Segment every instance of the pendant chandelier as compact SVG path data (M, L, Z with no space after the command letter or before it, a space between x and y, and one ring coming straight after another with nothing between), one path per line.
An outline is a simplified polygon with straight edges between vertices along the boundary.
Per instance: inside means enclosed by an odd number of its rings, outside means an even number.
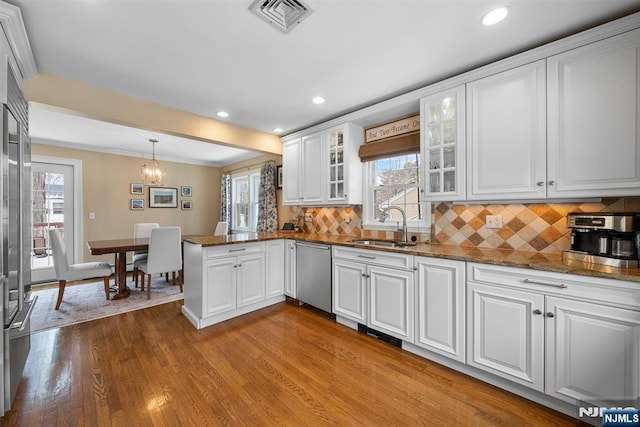
M166 166L159 163L155 158L155 144L159 141L155 139L148 139L152 144L152 157L151 161L145 162L141 168L142 180L145 185L151 185L164 186L164 179L166 172Z

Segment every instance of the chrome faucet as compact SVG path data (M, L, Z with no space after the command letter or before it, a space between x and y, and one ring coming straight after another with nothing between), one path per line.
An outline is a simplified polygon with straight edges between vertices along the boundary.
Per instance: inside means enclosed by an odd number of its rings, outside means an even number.
M384 223L388 216L388 211L392 209L399 211L402 215L403 220L402 229L402 244L408 244L407 235L407 226L406 215L404 210L396 206L390 206L382 209L382 211L379 222Z

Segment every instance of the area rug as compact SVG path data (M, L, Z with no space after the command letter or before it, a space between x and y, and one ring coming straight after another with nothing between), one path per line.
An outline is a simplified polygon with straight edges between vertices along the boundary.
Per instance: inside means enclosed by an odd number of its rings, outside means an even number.
M147 293L135 288L129 277L127 284L131 290L129 298L118 300L105 300L103 280L75 285L67 284L62 303L59 310L54 310L58 292L57 286L56 289L32 290L32 295L37 295L38 299L31 316L31 331L35 332L65 326L97 319L183 299L184 297L178 285L173 285L171 279L166 283L163 276L157 275L152 280L151 299L147 300Z

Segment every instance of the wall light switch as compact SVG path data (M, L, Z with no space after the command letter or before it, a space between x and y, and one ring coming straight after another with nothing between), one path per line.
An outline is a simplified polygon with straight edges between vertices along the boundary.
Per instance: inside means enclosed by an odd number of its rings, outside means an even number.
M348 224L351 222L351 219L349 215L344 215L344 222Z
M489 229L499 229L503 227L502 215L487 215L486 218L486 227Z
M90 220L94 220L96 217L95 212L89 212L89 218Z

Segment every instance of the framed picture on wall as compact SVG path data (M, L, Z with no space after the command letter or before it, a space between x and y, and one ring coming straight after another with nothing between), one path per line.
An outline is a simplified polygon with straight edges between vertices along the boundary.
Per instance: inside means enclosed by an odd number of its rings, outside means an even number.
M133 210L143 210L144 208L144 200L142 199L131 199L130 204L130 209Z
M282 188L283 186L283 171L282 166L277 166L276 171L276 184L277 188Z
M131 183L130 188L130 193L134 195L143 195L144 193L144 185L141 183Z
M177 208L177 188L155 187L149 187L149 208Z
M190 200L182 200L181 203L181 209L184 210L192 210L192 201Z
M184 197L191 197L192 195L192 187L190 186L182 186L181 189L181 196Z

